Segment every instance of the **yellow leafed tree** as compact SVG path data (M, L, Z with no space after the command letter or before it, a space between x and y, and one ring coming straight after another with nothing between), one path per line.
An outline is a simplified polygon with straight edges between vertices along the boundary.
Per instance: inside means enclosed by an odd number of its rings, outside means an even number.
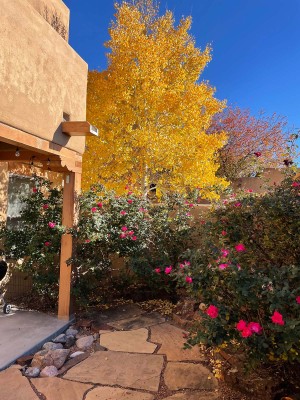
M203 52L199 50L190 34L191 18L182 19L177 27L172 12L167 11L163 16L159 16L157 6L150 0L133 0L117 5L115 19L109 31L111 39L105 44L109 49L107 70L101 72L95 71L89 72L88 93L88 120L99 128L99 138L87 138L87 150L84 156L83 181L85 189L98 181L122 194L126 185L145 194L151 184L156 184L158 190L183 192L188 188L200 187L206 197L214 197L214 187L227 185L224 179L215 176L219 166L216 161L216 152L226 143L226 135L222 133L207 135L206 132L211 123L212 117L224 108L225 104L214 97L215 90L208 83L199 81L200 75L211 58L211 50L208 46Z

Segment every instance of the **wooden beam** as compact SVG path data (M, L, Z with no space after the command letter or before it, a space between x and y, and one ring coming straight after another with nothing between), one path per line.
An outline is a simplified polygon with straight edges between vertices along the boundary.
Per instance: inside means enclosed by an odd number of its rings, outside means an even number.
M68 121L62 123L62 132L67 134L70 136L98 136L98 130L97 128L86 121Z
M73 240L71 234L63 234L61 241L60 273L59 288L58 319L68 320L70 316L71 306L71 288L72 266L67 264L66 261L72 257L73 253ZM67 228L73 227L77 218L76 211L76 193L79 193L81 185L81 174L72 172L64 175L63 205L62 224Z

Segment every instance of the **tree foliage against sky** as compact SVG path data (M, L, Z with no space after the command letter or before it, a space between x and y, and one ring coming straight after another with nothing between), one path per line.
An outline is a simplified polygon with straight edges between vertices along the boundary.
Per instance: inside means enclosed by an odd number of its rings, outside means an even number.
M282 167L284 159L290 156L288 150L290 136L287 129L287 119L274 113L271 117L261 113L258 117L252 116L249 109L242 109L238 107L229 107L220 114L215 115L209 131L214 133L226 131L228 135L228 142L219 152L220 174L230 180L253 175L265 168L270 167ZM293 148L289 149L293 152Z
M169 191L183 191L187 187L193 188L200 187L205 191L210 192L212 187L226 184L224 180L215 176L218 166L215 159L216 151L226 142L226 135L222 133L207 135L206 132L211 123L212 117L225 107L225 103L216 99L214 95L215 90L206 82L199 82L200 75L211 58L211 50L209 46L202 51L197 48L193 39L189 33L191 18L182 19L175 28L173 14L168 10L162 17L158 13L158 9L152 0L140 0L116 4L116 15L109 31L111 39L105 44L109 49L107 70L101 72L95 71L90 72L88 86L88 119L99 128L100 138L87 138L87 150L84 157L84 181L85 188L98 181L120 192L127 185L145 192L151 183L155 183L158 189Z

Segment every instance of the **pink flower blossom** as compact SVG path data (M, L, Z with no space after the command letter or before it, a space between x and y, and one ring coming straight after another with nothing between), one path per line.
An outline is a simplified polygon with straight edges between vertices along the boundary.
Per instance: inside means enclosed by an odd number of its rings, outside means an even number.
M98 210L97 207L92 207L91 209L92 213L98 212L96 211Z
M221 253L223 257L227 257L229 254L229 250L225 249L221 249Z
M228 200L224 200L223 203L225 205L229 204L228 203Z
M184 263L186 266L190 266L192 264L190 262L185 260Z
M226 236L227 234L227 233L224 229L221 233L222 236Z
M224 270L225 269L230 265L227 263L223 263L219 265L219 269Z
M214 319L215 318L217 318L218 314L219 311L217 307L213 305L211 305L207 308L206 313L207 315Z
M252 193L253 191L253 189L247 189L246 192L248 193Z
M299 305L300 303L300 296L297 296L296 299L296 301Z
M240 320L236 325L237 330L242 331L247 327L247 322L243 320Z
M170 274L173 268L172 266L168 266L170 267L166 267L165 270L165 274Z
M129 192L126 194L130 195L134 192L130 191L127 191Z
M47 241L43 244L47 247L49 247L51 244L51 242Z
M188 212L187 214L186 212L186 216L190 217L191 215L192 214Z
M191 202L189 205L190 208L193 208L194 206L193 202L192 204Z
M127 213L127 212L123 210L119 213L122 215L126 215Z
M237 269L240 270L241 270L241 268L240 264L237 264Z
M128 204L132 204L133 202L133 200L131 199L129 199L127 200Z
M49 222L48 224L49 228L54 228L56 225L56 223L54 222Z
M156 271L154 272L158 274L162 271L161 270L160 268L157 268L153 271Z
M128 231L128 235L132 236L133 234L134 236L134 231L130 230L132 231Z
M240 202L238 202L233 205L236 207L241 207L242 205L242 203Z
M249 327L246 327L242 330L241 335L241 336L245 338L249 337L253 335L253 333Z
M139 211L142 212L147 212L147 209L141 207L140 209L139 207Z
M126 238L126 233L122 233L118 236L122 239Z
M92 241L90 239L86 239L85 242L86 243L90 243Z
M293 182L292 185L292 187L299 187L300 185L300 183L298 182Z
M127 231L127 227L125 226L124 226L120 229L124 232Z
M246 246L245 248L244 244L240 244L242 243L238 244L235 246L236 251L238 252L242 252L246 250Z
M282 314L281 315L278 311L274 311L273 315L271 317L272 321L274 324L283 325L286 323L284 322Z
M32 191L33 193L37 193L38 191L39 190L35 187L33 187Z
M134 242L135 241L137 240L137 236L131 236L131 238Z
M49 207L49 205L47 204L45 204L42 206L44 210L48 209Z
M180 269L182 269L186 266L184 264L180 263L179 265Z
M259 157L263 154L260 152L254 152L254 155L257 157Z
M104 207L103 206L103 203L101 202L100 202L96 205L100 208Z
M188 276L186 276L185 281L190 284L191 284L193 280L192 281L192 277Z
M248 324L248 328L253 332L259 334L262 332L262 327L259 323L255 322L251 322Z

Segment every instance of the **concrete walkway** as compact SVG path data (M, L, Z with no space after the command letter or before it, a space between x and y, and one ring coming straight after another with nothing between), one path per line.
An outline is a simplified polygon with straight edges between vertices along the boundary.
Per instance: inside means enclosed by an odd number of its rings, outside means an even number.
M39 349L43 343L53 338L66 329L70 323L42 313L34 311L24 311L13 309L12 314L6 314L0 313L0 371L6 368L14 362L18 358L24 355L33 353Z
M205 365L205 359L196 346L190 350L183 350L184 334L182 330L167 322L157 313L145 313L136 306L127 307L125 312L114 312L98 315L99 328L104 323L109 326L111 330L99 329L99 351L94 352L90 356L68 370L63 376L51 378L39 378L29 379L23 376L18 366L13 366L0 373L0 400L128 400L215 400L219 398L218 385L217 381Z

